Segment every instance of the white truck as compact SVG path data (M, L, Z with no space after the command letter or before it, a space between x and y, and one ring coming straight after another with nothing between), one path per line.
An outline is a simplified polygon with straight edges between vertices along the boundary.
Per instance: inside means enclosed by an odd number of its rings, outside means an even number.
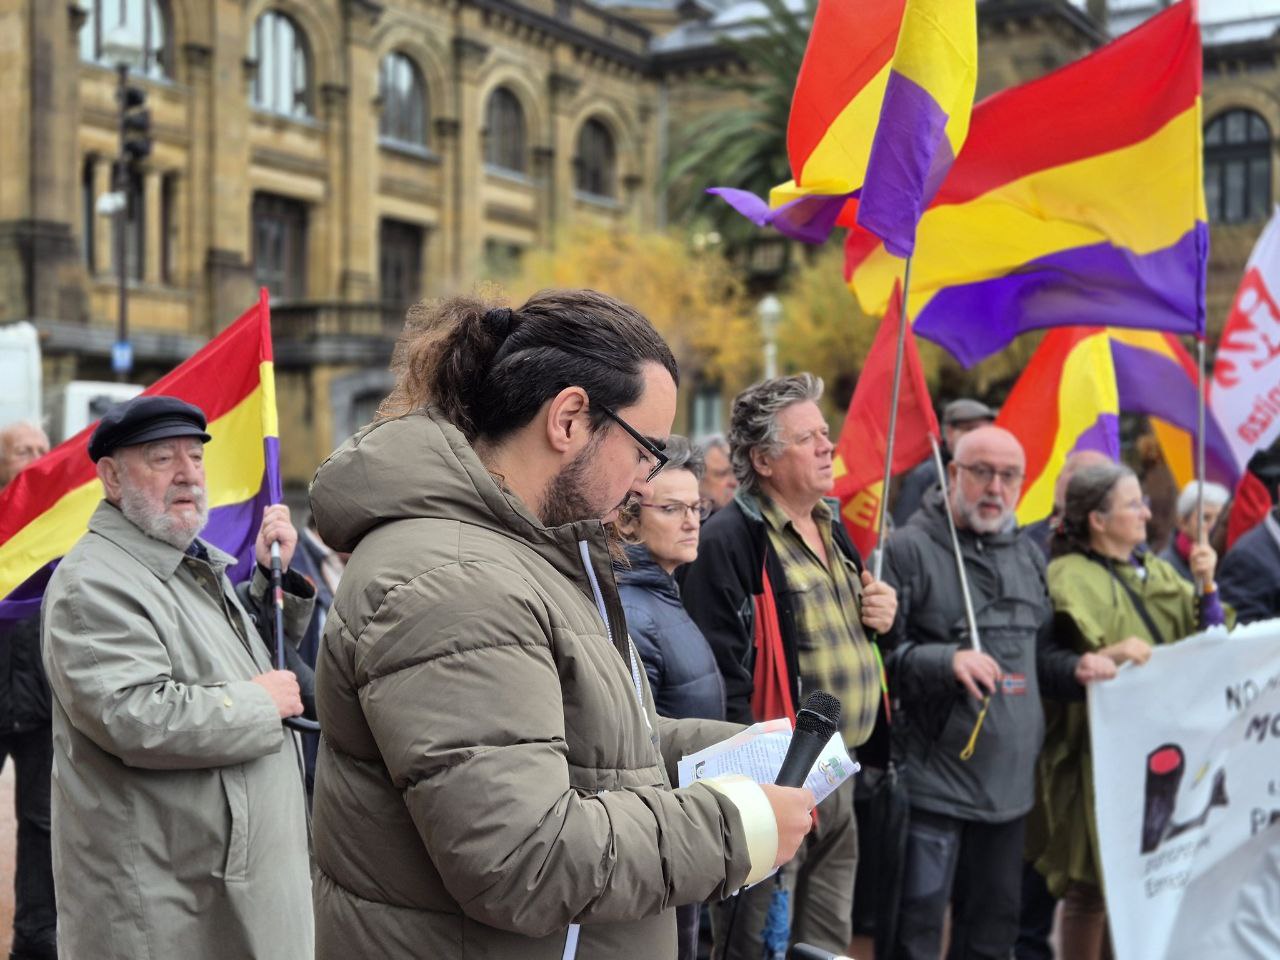
M54 445L70 438L98 419L113 405L136 396L144 388L139 384L77 380L43 391L40 349L38 331L28 321L0 326L0 427L21 419L44 426Z

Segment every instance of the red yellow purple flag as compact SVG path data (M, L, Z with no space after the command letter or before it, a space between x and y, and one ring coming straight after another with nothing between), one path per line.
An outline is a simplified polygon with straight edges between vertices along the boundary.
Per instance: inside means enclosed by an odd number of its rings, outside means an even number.
M268 298L264 288L257 304L197 353L143 392L148 395L172 395L198 406L206 413L210 436L205 458L210 518L202 537L241 560L228 574L237 581L252 573L254 543L265 506L280 501L279 444ZM0 620L20 619L38 612L47 580L58 562L85 532L90 518L103 493L86 446L96 422L25 469L0 494Z
M858 225L881 237L888 252L901 257L912 255L920 215L949 172L967 136L977 77L977 41L975 4L970 0L907 0L867 165L856 216Z
M842 520L863 557L869 555L876 545L880 523L894 367L899 324L902 320L900 289L895 289L889 312L880 325L861 372L836 446L832 495L840 499ZM931 453L930 436L939 437L939 430L914 339L908 327L905 343L892 473L896 475L910 469Z
M789 237L813 243L825 241L837 221L852 227L854 218L883 237L890 248L906 256L914 243L916 221L958 154L967 132L977 74L976 14L974 0L820 0L794 94L788 126L788 154L794 179L773 189L767 202L746 191L723 187L710 188L757 225L771 225Z
M1095 450L1119 459L1119 414L1124 413L1147 415L1179 487L1193 478L1193 453L1197 419L1197 380L1194 362L1174 336L1163 332L1093 327L1066 327L1049 331L1003 405L997 423L1016 434L1027 456L1027 474L1018 508L1019 523L1031 523L1051 514L1055 481L1068 455L1079 450ZM1206 419L1206 459L1208 479L1233 486L1238 478L1230 448L1210 411Z
M1041 78L990 97L974 109L965 148L919 221L909 295L916 333L943 346L967 366L998 351L1025 330L1085 323L1203 335L1208 236L1202 178L1201 113L1202 60L1199 27L1191 0L1183 0L1090 55ZM882 313L902 266L876 234L854 229L846 241L846 276L866 312Z

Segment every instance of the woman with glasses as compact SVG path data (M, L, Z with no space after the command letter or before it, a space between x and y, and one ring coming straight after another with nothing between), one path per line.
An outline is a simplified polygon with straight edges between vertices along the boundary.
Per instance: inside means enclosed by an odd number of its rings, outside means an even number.
M1205 586L1202 595L1168 563L1143 548L1151 512L1134 472L1123 465L1108 463L1081 468L1068 483L1061 523L1052 540L1048 580L1059 643L1081 652L1102 652L1118 664L1147 662L1155 645L1174 642L1206 628L1226 622L1214 581L1216 553L1204 542L1190 548L1189 565L1195 579ZM1061 932L1063 960L1100 960L1111 956L1101 878L1093 794L1093 778L1086 704L1047 704L1048 724L1040 761L1049 841L1037 864L1052 891L1064 899Z
M703 452L683 437L673 434L665 444L666 467L651 483L648 497L627 502L616 524L625 541L628 566L616 569L629 634L645 666L658 714L674 718L725 719L724 687L713 653L702 633L685 612L673 573L679 566L696 560L701 522L710 514L711 504L700 497L699 486L704 467ZM676 908L680 960L692 960L696 952L700 905L693 904Z

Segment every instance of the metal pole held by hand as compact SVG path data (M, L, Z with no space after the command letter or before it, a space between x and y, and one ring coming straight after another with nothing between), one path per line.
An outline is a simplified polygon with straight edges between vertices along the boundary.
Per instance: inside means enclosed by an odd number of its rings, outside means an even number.
M270 544L271 574L271 582L274 612L275 662L277 670L287 670L284 645L288 642L285 634L284 619L284 604L283 571L278 540ZM303 732L319 732L321 726L317 722L300 716L284 718L283 723L288 727Z

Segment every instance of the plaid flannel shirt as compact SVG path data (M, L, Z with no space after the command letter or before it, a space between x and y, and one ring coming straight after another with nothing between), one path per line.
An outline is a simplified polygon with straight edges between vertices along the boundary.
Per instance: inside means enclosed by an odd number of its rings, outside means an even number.
M823 563L780 508L765 496L759 499L770 542L779 557L797 614L799 639L798 655L804 690L822 689L842 700L841 729L846 745L855 747L867 741L875 724L880 692L879 672L875 656L861 623L861 583L855 565L837 548L832 535L833 512L826 501L820 501L811 513L820 533L830 566Z

